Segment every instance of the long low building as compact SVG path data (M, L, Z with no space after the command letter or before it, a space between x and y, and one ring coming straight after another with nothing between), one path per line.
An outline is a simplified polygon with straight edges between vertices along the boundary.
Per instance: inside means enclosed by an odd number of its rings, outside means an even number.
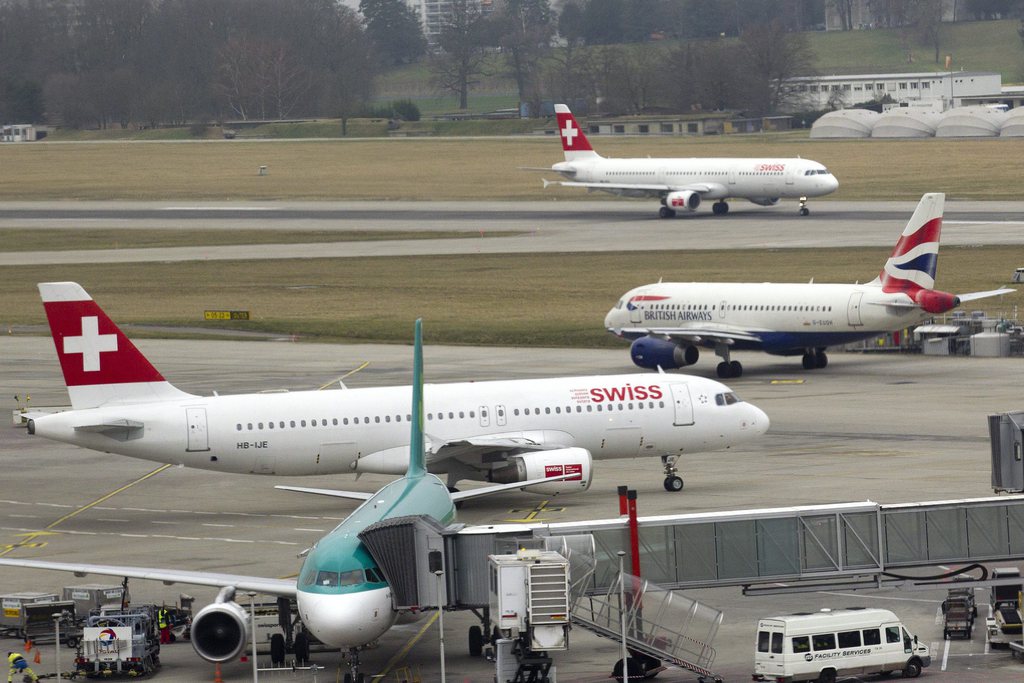
M1024 108L1013 110L1008 113L999 108L984 106L954 108L941 113L915 107L894 107L880 114L870 110L858 109L842 109L825 114L812 125L810 137L819 139L838 138L912 138L935 137L1019 137L1024 135Z

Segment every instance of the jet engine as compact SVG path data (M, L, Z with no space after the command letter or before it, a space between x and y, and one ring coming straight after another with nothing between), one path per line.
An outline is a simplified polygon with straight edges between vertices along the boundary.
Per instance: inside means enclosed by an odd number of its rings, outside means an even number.
M755 204L761 206L773 206L779 203L779 197L764 197L762 198L749 198L749 201Z
M222 590L214 603L206 606L193 617L191 629L191 640L196 653L207 661L215 663L230 661L238 657L244 650L249 637L249 615L242 607L233 601L235 591L234 587L227 587Z
M951 310L960 304L960 298L952 294L936 290L931 290L921 289L915 296L915 301L924 311L934 314L940 314Z
M677 211L682 210L695 211L701 203L701 195L696 192L688 190L671 192L665 197L665 206L672 210Z
M549 495L581 492L589 489L592 481L592 456L586 449L573 447L559 449L529 452L510 457L508 466L491 471L490 480L495 483L510 483L571 474L576 476L549 483L533 485L523 490L528 492Z
M635 365L648 369L655 369L659 367L663 369L671 369L680 368L697 362L699 355L699 349L694 346L681 346L672 341L647 336L636 339L631 345L630 354Z

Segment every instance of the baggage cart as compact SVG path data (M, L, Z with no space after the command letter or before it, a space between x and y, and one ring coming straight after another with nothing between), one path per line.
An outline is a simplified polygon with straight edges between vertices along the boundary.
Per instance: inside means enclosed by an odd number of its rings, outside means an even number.
M977 615L977 610L973 590L969 588L956 588L949 589L947 597L942 604L942 609L944 616L944 639L958 638L971 639L975 620Z
M60 621L60 642L71 648L76 648L81 638L81 625L77 620L74 601L55 601L51 602L32 603L24 605L22 609L25 616L24 639L38 645L45 644L51 644L55 642L56 632L54 614L61 614Z
M22 609L23 605L41 602L53 602L58 599L58 595L54 593L34 592L19 592L0 596L0 605L2 609L0 613L0 636L7 637L24 638L24 614Z

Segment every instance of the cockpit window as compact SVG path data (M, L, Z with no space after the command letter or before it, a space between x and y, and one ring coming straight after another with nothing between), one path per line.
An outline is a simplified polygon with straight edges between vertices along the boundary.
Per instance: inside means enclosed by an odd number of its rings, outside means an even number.
M333 587L339 585L338 572L323 571L319 571L316 577L315 584L324 587Z
M617 310L621 310L624 304L625 299L621 299L616 303L615 308Z
M735 393L731 392L725 392L716 395L715 400L717 405L721 406L730 405L741 402L741 401Z
M338 585L347 586L357 585L365 582L364 574L362 569L356 569L340 573Z

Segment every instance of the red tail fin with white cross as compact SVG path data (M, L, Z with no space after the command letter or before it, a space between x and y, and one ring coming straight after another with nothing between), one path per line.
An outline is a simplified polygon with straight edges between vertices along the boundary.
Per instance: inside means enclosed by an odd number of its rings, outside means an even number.
M108 405L182 399L190 396L171 386L78 283L57 282L38 285L73 408L78 409Z
M555 109L558 131L561 140L566 162L601 157L593 150L585 134L566 104L556 104Z

